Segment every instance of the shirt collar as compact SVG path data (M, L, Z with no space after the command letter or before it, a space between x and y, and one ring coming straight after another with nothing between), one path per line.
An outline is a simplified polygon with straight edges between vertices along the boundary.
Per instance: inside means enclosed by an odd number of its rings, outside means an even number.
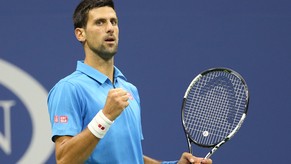
M100 83L102 84L107 80L109 80L109 78L105 75L99 71L88 65L83 62L85 61L77 61L77 68L76 70L81 72L94 79ZM121 78L125 80L127 80L126 78L117 67L114 66L114 79Z

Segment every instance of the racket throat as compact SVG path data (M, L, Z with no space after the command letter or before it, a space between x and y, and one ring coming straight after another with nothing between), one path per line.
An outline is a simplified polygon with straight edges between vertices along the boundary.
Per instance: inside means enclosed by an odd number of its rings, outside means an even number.
M225 141L227 141L231 138L226 138L226 139L222 141L213 148L212 149L212 150L203 158L208 159L215 153L213 152L217 152L216 151L219 147L225 143L227 142Z
M193 153L192 150L191 142L189 138L189 136L186 132L187 143L188 145L189 153L192 154Z

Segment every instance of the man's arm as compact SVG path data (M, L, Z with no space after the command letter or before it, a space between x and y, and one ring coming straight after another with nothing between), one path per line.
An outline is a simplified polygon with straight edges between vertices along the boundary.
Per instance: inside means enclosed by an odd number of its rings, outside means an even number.
M211 159L207 159L196 157L189 153L186 153L186 152L182 154L180 160L179 158L178 164L212 164L212 160ZM144 156L144 163L147 164L160 164L163 162L159 161L158 161L146 156Z
M160 164L161 162L162 161L158 161L149 157L144 155L143 157L144 161L144 164Z
M59 136L55 138L55 142L56 158L57 163L84 163L88 158L91 154L98 143L100 139L96 136L87 128L82 131L82 132L75 136ZM129 103L128 101L129 97L128 92L122 89L118 88L117 89L113 89L109 91L107 97L105 105L102 111L101 111L107 119L111 120L111 121L115 120ZM94 120L92 120L92 126L98 126Z
M58 164L65 163L84 163L88 158L91 154L98 143L100 139L96 137L95 137L87 128L77 135L73 137L71 136L60 136L56 137L55 142L55 148L56 152L55 157L56 155L56 161Z

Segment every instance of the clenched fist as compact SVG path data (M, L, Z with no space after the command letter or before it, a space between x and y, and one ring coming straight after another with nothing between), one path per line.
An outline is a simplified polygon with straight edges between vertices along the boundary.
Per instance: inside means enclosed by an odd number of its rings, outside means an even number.
M103 109L103 112L106 117L112 121L114 121L121 113L129 104L128 100L129 98L129 93L123 89L121 88L117 88L115 89L111 89L108 93L105 105Z

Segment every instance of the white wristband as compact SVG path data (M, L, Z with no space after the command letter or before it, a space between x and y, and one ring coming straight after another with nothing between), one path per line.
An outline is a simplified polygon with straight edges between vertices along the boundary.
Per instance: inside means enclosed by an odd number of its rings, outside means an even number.
M91 121L88 125L88 129L90 130L92 134L96 136L96 137L101 139L102 138L103 138L106 133L109 129L113 122L114 121L110 121L103 113L101 109Z

